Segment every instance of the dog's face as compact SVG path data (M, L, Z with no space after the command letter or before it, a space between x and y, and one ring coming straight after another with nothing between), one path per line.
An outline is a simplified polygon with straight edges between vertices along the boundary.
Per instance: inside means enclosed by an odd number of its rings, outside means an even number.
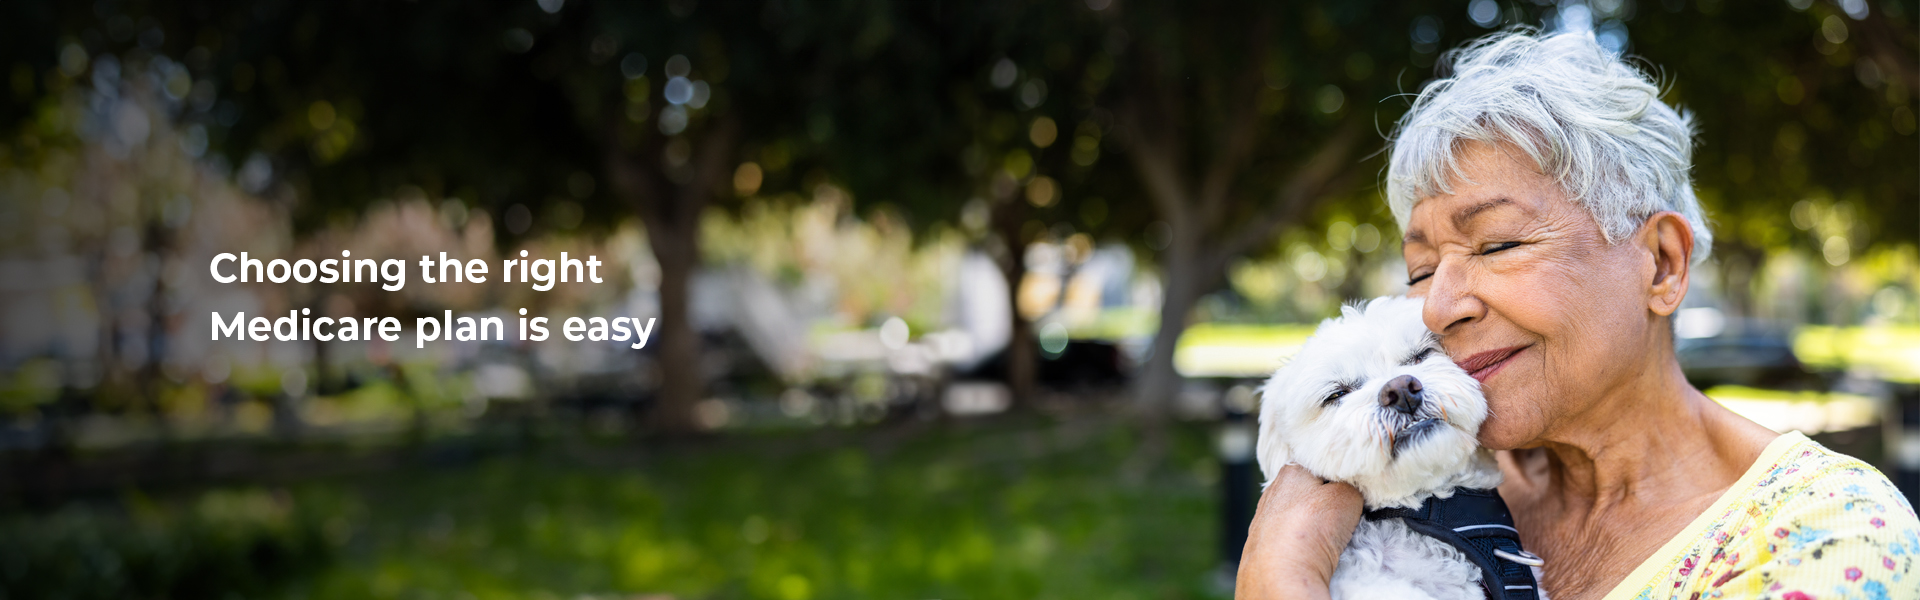
M1422 321L1422 300L1387 296L1370 301L1362 307L1344 307L1342 316L1324 321L1292 360L1278 370L1263 388L1257 456L1268 481L1288 462L1298 463L1319 477L1352 483L1361 491L1369 507L1415 504L1437 491L1447 496L1452 488L1497 486L1499 475L1488 454L1479 449L1475 436L1488 411L1476 381L1445 355Z

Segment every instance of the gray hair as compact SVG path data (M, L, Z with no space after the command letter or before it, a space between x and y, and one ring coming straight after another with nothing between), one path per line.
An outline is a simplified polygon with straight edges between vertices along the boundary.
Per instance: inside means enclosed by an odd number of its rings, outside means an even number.
M1690 172L1694 132L1691 117L1659 101L1659 88L1648 76L1600 45L1589 31L1536 35L1524 29L1489 35L1451 52L1452 76L1435 81L1423 90L1398 125L1387 173L1386 190L1390 209L1404 232L1414 205L1421 199L1450 191L1450 181L1463 178L1457 155L1464 142L1507 143L1522 150L1572 198L1592 214L1610 243L1619 243L1657 212L1674 211L1684 216L1695 236L1695 263L1709 255L1713 237L1692 187Z

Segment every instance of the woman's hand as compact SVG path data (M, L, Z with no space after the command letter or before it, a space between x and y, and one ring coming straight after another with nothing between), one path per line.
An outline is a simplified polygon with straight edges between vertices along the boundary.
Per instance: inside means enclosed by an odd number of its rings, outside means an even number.
M1245 600L1327 598L1332 573L1362 514L1363 502L1357 490L1349 484L1325 482L1297 465L1286 465L1263 492L1244 548L1236 582L1235 599Z

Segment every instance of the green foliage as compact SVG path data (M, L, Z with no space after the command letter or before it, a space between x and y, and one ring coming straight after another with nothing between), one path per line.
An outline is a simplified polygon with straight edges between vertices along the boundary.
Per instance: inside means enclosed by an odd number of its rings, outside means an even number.
M28 126L36 102L87 80L87 58L116 55L130 69L163 55L187 67L185 85L219 100L202 107L186 101L172 118L207 125L210 147L236 164L260 150L307 192L300 222L311 225L410 185L486 207L577 199L594 218L628 211L608 194L601 150L614 127L653 127L665 105L663 64L676 54L690 58L691 77L713 84L712 106L692 116L731 114L748 121L739 158L764 166L765 190L806 192L826 178L844 181L862 205L899 208L913 227L958 220L967 197L994 197L989 183L1002 166L1022 162L1019 184L1044 175L1058 187L1032 218L1136 238L1149 222L1142 192L1118 152L1113 115L1140 89L1166 89L1180 102L1155 113L1192 131L1177 150L1196 173L1210 163L1238 106L1257 106L1259 130L1288 143L1264 144L1249 158L1248 197L1234 211L1248 210L1344 116L1364 113L1383 132L1440 60L1438 52L1493 30L1473 23L1459 3L1301 3L1270 5L1137 2L1096 11L1078 3L677 3L570 2L551 15L530 2L501 11L452 2L295 4L213 1L185 11L82 3L9 5L2 43L11 93L0 94L0 131ZM1661 74L1672 100L1696 113L1703 135L1695 173L1727 243L1761 248L1800 243L1783 224L1790 205L1808 198L1850 201L1885 219L1863 221L1855 243L1915 241L1916 182L1900 173L1915 164L1915 99L1913 1L1877 3L1859 20L1824 2L1799 11L1779 0L1747 5L1673 0L1618 4L1595 23L1622 27L1632 52ZM1523 3L1504 7L1499 26L1538 23L1553 10ZM1334 196L1373 204L1364 176ZM1031 135L1044 117L1053 133L1048 144ZM631 57L646 75L629 80L621 71ZM1006 83L994 78L1002 60L1014 70Z
M1859 255L1868 244L1920 242L1919 182L1910 176L1920 159L1920 145L1915 144L1916 85L1920 85L1913 58L1917 46L1912 21L1916 14L1913 2L1872 3L1865 19L1857 20L1841 12L1837 3L1817 3L1798 11L1787 2L1740 3L1735 7L1706 2L1641 7L1639 16L1628 22L1632 53L1643 57L1667 85L1666 100L1694 113L1701 136L1695 160L1696 182L1722 241L1737 247L1768 249L1799 247L1819 253L1827 237L1801 236L1790 227L1792 206L1804 200L1846 200L1872 214L1845 232Z
M228 594L259 595L269 593L291 578L327 563L344 539L346 519L356 515L355 507L335 494L312 492L295 495L279 490L246 489L205 493L190 501L164 502L129 493L119 510L73 503L50 514L15 514L0 518L0 539L7 540L0 552L0 598L216 598Z
M371 510L346 560L296 589L308 597L381 598L464 592L482 598L668 593L680 598L1151 598L1204 596L1207 571L1215 566L1213 468L1201 429L1181 430L1170 465L1127 485L1121 474L1135 437L1123 429L1075 425L931 433L887 450L824 446L793 451L794 440L736 440L727 447L658 456L635 468L591 467L545 459L503 459L470 468L392 478L366 487L364 499Z
M482 599L670 594L677 598L1203 598L1215 595L1209 578L1217 563L1217 467L1204 426L1172 427L1167 452L1152 469L1134 461L1141 435L1116 421L1094 420L1051 424L1025 420L917 431L736 437L720 444L637 452L634 448L575 448L568 453L498 458L454 468L414 467L357 481L310 484L293 492L211 492L193 502L161 508L135 495L123 512L70 507L53 516L7 516L0 530L10 546L0 556L5 597L223 597L227 592L305 598L409 598L466 595Z
M50 360L42 359L27 362L0 382L0 415L15 415L28 413L55 400L59 392L59 364Z

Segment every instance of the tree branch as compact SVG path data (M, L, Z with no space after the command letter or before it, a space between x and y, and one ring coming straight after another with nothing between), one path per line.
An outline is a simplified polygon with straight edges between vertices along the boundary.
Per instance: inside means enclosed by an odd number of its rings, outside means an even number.
M1147 189L1148 195L1158 213L1169 221L1182 221L1186 218L1182 207L1190 205L1192 201L1187 197L1185 177L1182 173L1176 154L1167 149L1176 143L1158 135L1150 135L1150 130L1144 126L1138 105L1130 103L1119 110L1120 122L1127 128L1128 154ZM1164 128L1151 132L1164 134Z
M1133 162L1158 213L1177 228L1184 226L1191 217L1185 208L1193 203L1188 191L1189 180L1184 172L1185 148L1182 123L1187 116L1183 111L1178 98L1170 92L1177 84L1165 81L1159 64L1153 52L1135 52L1140 76L1116 111L1118 124L1125 129L1123 139L1128 149L1129 160Z
M1888 85L1903 85L1913 92L1920 92L1920 69L1915 59L1916 34L1903 23L1890 19L1883 10L1874 10L1871 17L1854 25L1866 49L1862 54L1869 54L1873 56Z
M1224 242L1216 246L1205 262L1210 267L1224 270L1225 263L1233 257L1241 255L1272 236L1284 224L1297 220L1311 205L1311 201L1332 188L1336 182L1352 175L1355 165L1351 158L1366 128L1364 119L1356 116L1348 119L1324 145L1284 183L1267 209L1247 220L1248 225L1241 228Z
M1199 221L1203 231L1211 231L1219 225L1230 204L1231 187L1250 159L1260 137L1259 90L1264 83L1267 55L1264 51L1269 27L1266 18L1251 23L1250 47L1256 55L1234 81L1227 92L1227 102L1231 108L1226 119L1221 123L1224 135L1219 154L1214 157L1200 183L1199 196Z
M679 189L673 219L676 225L689 232L698 227L700 214L719 186L727 181L741 129L739 119L730 114L720 116L716 126L700 137L700 145L694 158L694 170L692 178Z
M609 111L604 121L605 136L602 142L605 149L606 171L613 191L633 202L635 210L645 219L658 218L658 208L664 197L662 193L664 187L659 174L646 165L659 154L660 138L648 133L642 133L643 138L638 145L642 148L636 153L628 148L627 140L623 140L621 133L623 115L615 111Z

